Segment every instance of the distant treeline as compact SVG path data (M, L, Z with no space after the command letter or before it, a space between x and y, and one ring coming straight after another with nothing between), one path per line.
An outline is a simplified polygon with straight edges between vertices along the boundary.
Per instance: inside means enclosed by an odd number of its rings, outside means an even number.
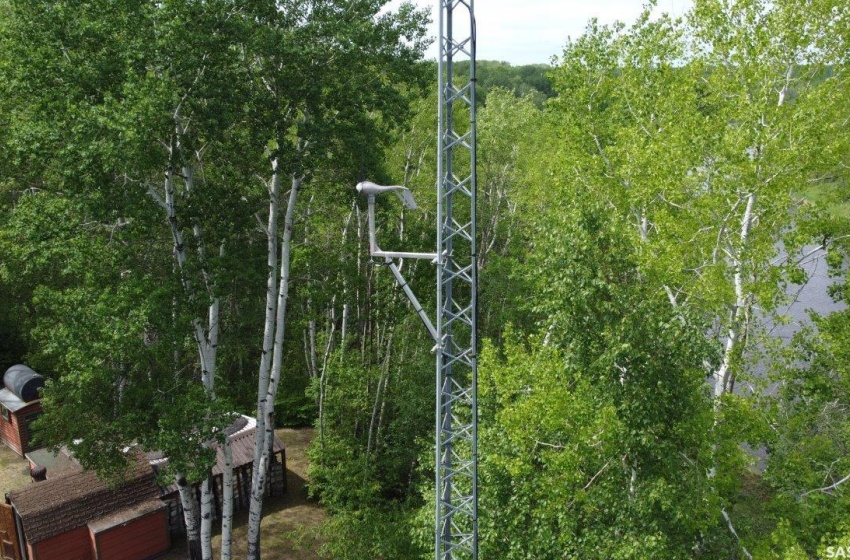
M547 64L535 64L514 66L507 62L488 60L483 60L476 63L476 93L478 104L486 104L486 96L493 88L503 88L512 92L519 97L524 97L530 95L536 106L540 106L545 100L554 96L555 94L549 74L553 68ZM455 76L467 75L469 68L469 63L464 61L455 64L454 71Z

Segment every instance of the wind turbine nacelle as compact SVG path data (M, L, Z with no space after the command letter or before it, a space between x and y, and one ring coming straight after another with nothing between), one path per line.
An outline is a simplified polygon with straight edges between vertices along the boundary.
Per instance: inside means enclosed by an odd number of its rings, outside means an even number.
M361 181L356 186L356 190L360 193L369 196L379 195L388 192L392 192L398 196L406 208L411 209L416 209L417 205L410 191L405 187L397 185L387 186L379 185L369 181Z

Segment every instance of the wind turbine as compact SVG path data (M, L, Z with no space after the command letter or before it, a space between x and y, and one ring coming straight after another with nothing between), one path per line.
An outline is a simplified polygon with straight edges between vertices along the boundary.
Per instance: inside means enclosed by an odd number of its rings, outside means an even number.
M405 187L396 185L390 186L382 186L369 181L362 181L356 185L356 190L360 193L366 195L376 195L388 192L392 192L396 194L407 209L417 209L416 203L410 191Z

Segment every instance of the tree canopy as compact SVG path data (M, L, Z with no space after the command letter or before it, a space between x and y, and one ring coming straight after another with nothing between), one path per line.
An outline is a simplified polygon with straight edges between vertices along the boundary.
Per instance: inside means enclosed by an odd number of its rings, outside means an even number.
M324 556L341 559L432 557L434 386L433 344L388 271L369 258L366 203L352 187L363 178L410 188L421 208L410 212L390 199L378 199L377 225L383 246L427 252L435 243L435 68L421 60L427 16L408 4L384 13L383 2L368 0L89 2L0 0L0 195L0 363L24 360L49 375L41 434L49 445L70 445L84 465L110 477L121 474L121 448L130 443L169 454L175 476L203 482L212 460L211 446L235 412L255 415L264 434L280 424L316 426L310 454L310 491L331 514L321 530ZM772 327L798 318L782 314L810 273L810 258L826 260L834 277L832 296L846 302L848 223L850 7L838 1L698 0L685 18L652 17L652 4L633 25L591 23L550 65L515 66L495 61L479 62L478 162L480 298L480 524L482 556L510 559L585 558L813 558L847 542L848 458L847 311L814 318L790 342L777 336ZM434 269L427 261L398 263L426 310L435 306ZM262 439L258 448L254 512L262 505ZM261 555L258 517L248 556Z

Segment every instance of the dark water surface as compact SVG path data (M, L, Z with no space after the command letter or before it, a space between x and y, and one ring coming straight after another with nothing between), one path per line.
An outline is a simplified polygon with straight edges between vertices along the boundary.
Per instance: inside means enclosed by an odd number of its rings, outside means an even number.
M768 322L771 334L780 338L787 343L804 326L811 325L810 311L823 315L846 309L847 305L843 302L836 303L828 294L829 286L842 282L841 278L830 277L826 260L826 251L821 249L808 256L801 264L810 279L804 286L794 285L789 287L788 294L794 298L792 303L779 309L780 314L787 316L791 321L787 324L775 324L771 321ZM802 254L806 255L812 251L815 247L808 247L803 250Z

